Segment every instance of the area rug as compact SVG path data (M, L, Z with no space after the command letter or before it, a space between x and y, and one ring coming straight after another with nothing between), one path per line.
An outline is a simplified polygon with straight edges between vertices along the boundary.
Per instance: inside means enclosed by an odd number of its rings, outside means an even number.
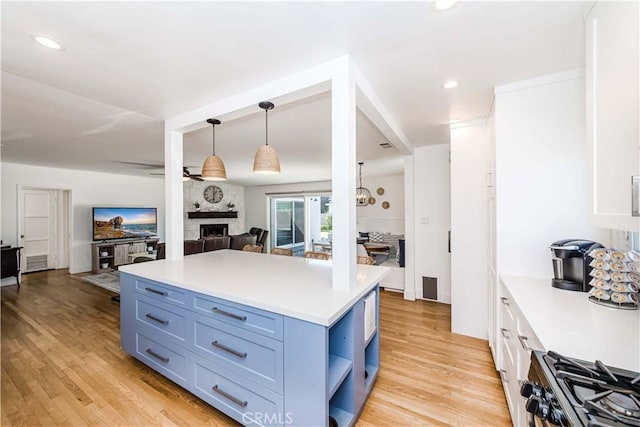
M112 272L102 273L84 276L81 277L81 279L92 284L109 290L113 292L119 293L120 287L120 279L118 270Z

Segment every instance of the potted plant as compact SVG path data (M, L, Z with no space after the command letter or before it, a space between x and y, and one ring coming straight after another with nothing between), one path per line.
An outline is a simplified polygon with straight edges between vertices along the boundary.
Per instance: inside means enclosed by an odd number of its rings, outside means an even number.
M198 203L197 201L193 203L194 206L196 211L199 212L200 210L200 206L199 201Z
M227 204L228 210L229 211L231 212L235 206L236 205L232 202L228 202Z

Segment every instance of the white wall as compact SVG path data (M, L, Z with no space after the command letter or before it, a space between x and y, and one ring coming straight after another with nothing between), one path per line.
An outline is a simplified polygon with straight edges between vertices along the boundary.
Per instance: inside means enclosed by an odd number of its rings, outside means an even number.
M236 235L248 232L248 228L245 228L245 204L244 187L226 182L211 182L185 181L183 189L184 235L184 239L198 239L200 236L200 224L228 224L229 228L229 235ZM197 201L200 205L200 210L203 212L212 210L223 211L228 211L227 203L231 202L236 205L233 210L238 212L238 218L221 218L189 219L187 213L195 210L193 203ZM206 187L212 185L216 185L223 191L223 199L218 204L213 204L205 201L203 194Z
M487 126L483 123L451 129L451 244L452 248L451 261L451 324L452 332L486 339L488 327L487 267L488 257L487 187L486 183L487 163Z
M357 217L357 227L358 231L369 231L382 232L396 234L404 234L404 218L405 214L404 205L404 174L391 175L369 176L363 177L363 187L369 189L372 195L376 200L375 204L371 205L358 207L356 211ZM387 200L389 203L389 209L382 209L382 203ZM379 187L384 189L384 195L378 195L376 191Z
M15 245L17 241L17 190L19 185L34 188L71 190L72 205L71 220L72 245L70 257L70 273L77 273L91 270L92 214L92 206L158 207L158 228L160 239L164 240L164 180L161 179L102 173L7 163L3 162L1 171L2 205L1 229L3 242Z
M415 148L414 155L413 175L414 181L414 227L414 282L416 298L422 298L422 276L438 277L438 300L447 303L451 303L451 272L450 255L448 251L448 234L450 227L451 208L450 203L450 181L449 144L442 144Z
M585 137L585 77L573 77L569 74L560 73L541 79L497 87L495 104L497 217L497 248L498 274L549 277L553 276L549 246L554 241L566 238L593 239L605 245L609 245L609 232L589 226L587 203L587 157Z

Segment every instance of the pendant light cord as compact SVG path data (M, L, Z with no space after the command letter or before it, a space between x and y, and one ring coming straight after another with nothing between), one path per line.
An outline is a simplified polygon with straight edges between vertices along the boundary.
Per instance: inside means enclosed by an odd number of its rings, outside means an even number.
M265 109L265 145L269 146L268 145L268 109Z
M362 188L362 182L361 173L362 163L359 163L359 188Z
M212 124L213 129L212 136L212 155L215 156L215 123Z

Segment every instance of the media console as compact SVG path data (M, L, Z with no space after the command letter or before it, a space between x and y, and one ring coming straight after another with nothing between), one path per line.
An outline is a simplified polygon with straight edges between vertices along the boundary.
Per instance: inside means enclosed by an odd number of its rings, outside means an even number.
M97 273L110 271L116 267L131 263L129 254L140 253L148 253L148 248L151 247L153 253L157 252L158 238L149 238L147 239L139 238L137 239L125 239L97 242L92 243L92 272Z

